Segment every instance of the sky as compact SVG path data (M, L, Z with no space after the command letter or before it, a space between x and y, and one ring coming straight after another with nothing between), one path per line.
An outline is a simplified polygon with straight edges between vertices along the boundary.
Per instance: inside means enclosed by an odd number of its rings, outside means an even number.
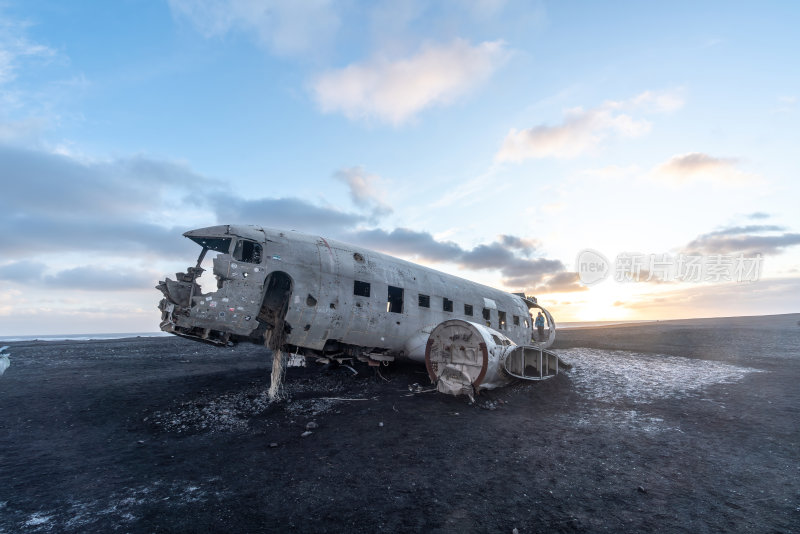
M158 331L157 282L195 263L199 248L181 235L186 230L219 224L251 224L310 233L371 248L499 288L534 295L560 322L670 319L800 312L800 133L799 4L792 2L551 2L488 0L397 1L141 0L66 2L55 0L0 1L0 336Z

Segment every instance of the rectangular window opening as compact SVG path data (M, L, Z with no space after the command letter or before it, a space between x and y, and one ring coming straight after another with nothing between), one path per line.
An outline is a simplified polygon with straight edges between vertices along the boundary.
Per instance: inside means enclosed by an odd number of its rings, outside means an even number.
M513 318L513 323L515 326L519 326L520 324L520 320L519 316L514 315Z
M464 307L464 314L467 316L473 316L473 306L469 304L465 304Z
M499 311L498 309L498 317L499 327L501 330L506 329L506 313L503 311Z
M353 293L355 296L370 297L370 283L356 280L354 282L354 291Z
M254 241L250 241L246 239L241 239L236 242L236 248L233 249L233 256L235 260L247 263L261 263L261 244Z
M491 326L490 319L491 316L489 308L483 308L483 317L485 321L487 326Z
M430 297L429 295L419 294L418 299L418 303L419 307L423 307L428 308L430 307Z
M454 311L453 310L453 301L447 298L443 298L443 311L450 312Z
M388 286L388 291L387 312L396 313L402 313L403 301L403 288L396 287L392 286Z

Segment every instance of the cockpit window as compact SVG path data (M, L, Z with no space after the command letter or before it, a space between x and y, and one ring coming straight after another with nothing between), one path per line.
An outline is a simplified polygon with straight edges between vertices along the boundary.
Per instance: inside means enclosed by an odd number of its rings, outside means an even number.
M244 240L239 240L236 245L233 256L237 261L241 261L247 263L254 263L258 264L261 263L262 255L262 248L261 244L254 241Z
M228 253L230 249L231 239L229 238L222 238L202 237L198 236L189 238L208 250L223 253Z

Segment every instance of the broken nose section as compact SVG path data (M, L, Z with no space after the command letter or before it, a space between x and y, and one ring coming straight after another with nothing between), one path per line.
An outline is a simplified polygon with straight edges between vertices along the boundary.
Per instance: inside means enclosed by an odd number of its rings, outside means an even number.
M199 325L197 321L191 316L192 300L196 297L202 295L200 286L195 282L204 270L200 267L189 267L185 273L176 273L176 282L167 277L155 287L164 295L158 306L162 313L160 329L165 332L192 339L211 343L217 345L230 345L230 334Z
M198 267L189 267L186 273L176 273L177 282L167 278L156 286L164 295L168 301L180 307L189 308L192 295L200 295L200 286L195 282L200 276L205 269Z

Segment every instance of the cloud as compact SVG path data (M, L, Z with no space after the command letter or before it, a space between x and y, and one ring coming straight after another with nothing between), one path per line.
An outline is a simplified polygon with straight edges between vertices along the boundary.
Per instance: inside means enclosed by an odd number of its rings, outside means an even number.
M561 261L542 258L519 257L500 242L495 242L487 245L479 245L471 250L464 252L459 262L464 268L477 270L484 269L498 269L503 277L503 285L511 287L526 287L541 281L544 275L564 270L564 266Z
M628 100L622 101L609 101L596 108L586 110L580 107L566 110L562 124L552 126L544 124L521 130L513 128L508 133L495 157L497 162L520 162L527 159L552 157L559 158L573 158L596 149L606 139L613 136L628 137L638 137L648 133L652 125L645 119L636 118L627 112L646 113L661 113L675 111L683 105L683 97L677 92L658 92L646 91Z
M239 30L252 34L263 45L276 54L284 56L294 56L317 53L329 42L333 39L340 24L339 16L335 8L335 3L329 0L307 0L300 2L286 2L278 0L169 0L171 11L176 18L189 20L202 35L208 38L223 36L229 32Z
M53 289L60 289L102 291L138 290L153 287L157 282L160 274L152 271L131 268L117 269L102 266L88 265L58 271L53 274L45 274L48 269L46 264L39 262L27 260L22 260L0 266L0 280L30 286L41 286Z
M4 13L5 3L0 3L0 143L36 141L39 134L54 120L42 114L51 108L53 96L50 92L54 84L48 84L44 87L34 84L36 90L31 90L31 84L25 82L26 74L40 66L63 58L55 49L33 41L27 36L30 23L14 19ZM59 96L63 97L63 92L59 92Z
M442 45L426 44L413 56L403 59L393 60L383 57L376 58L364 63L355 63L341 69L324 72L314 80L312 89L314 97L323 112L328 113L338 112L353 120L374 119L398 125L408 120L423 110L437 104L447 104L487 80L508 57L506 46L502 41L484 42L474 46L461 39L457 39L450 43Z
M755 232L772 232L781 231L785 229L784 227L776 225L749 225L745 226L741 226L724 228L704 235L709 236L726 236L743 234Z
M758 220L759 219L766 219L770 217L770 214L763 212L754 212L747 215L747 218L752 219Z
M30 41L27 36L26 31L29 24L12 19L4 15L0 15L0 85L7 84L15 79L20 65L24 60L34 58L51 58L56 56L56 51L50 47ZM1 11L4 6L0 6Z
M390 231L379 229L374 229L354 231L342 237L343 239L390 254L421 259L432 262L456 262L463 252L462 248L454 242L448 241L437 241L429 232L421 232L405 228L396 228Z
M561 272L566 268L560 260L553 260L544 258L528 259L520 259L518 258L501 268L501 273L506 277L501 281L506 287L525 288L530 288L541 282L548 275Z
M3 120L0 115L0 143L7 143L24 140L36 139L41 132L45 129L48 121L42 118L34 117L30 117L22 119L9 119ZM4 95L0 95L1 100Z
M674 156L667 162L661 165L661 168L669 172L673 172L677 174L705 172L710 170L714 170L735 164L736 161L732 159L715 158L706 154L700 153L689 153L684 155Z
M742 172L736 168L738 161L735 159L714 157L704 153L693 152L674 156L664 163L659 165L651 172L651 176L658 180L675 184L682 184L701 181L708 181L731 185L742 185L753 182L758 179L755 175Z
M598 146L603 139L613 134L631 137L641 136L650 129L650 123L643 121L637 121L628 115L618 114L603 109L587 110L577 108L566 112L566 117L563 124L555 126L542 125L523 130L511 129L504 140L501 148L495 157L498 162L519 162L526 159L551 157L562 158L576 157Z
M122 270L88 265L60 271L53 275L44 278L44 283L48 286L58 288L78 289L92 291L109 291L134 290L153 287L164 274L146 270L128 269Z
M367 222L369 218L363 214L342 211L332 208L316 205L302 199L294 198L275 198L245 199L231 195L221 193L213 195L209 200L217 219L227 224L254 224L268 227L289 229L314 233L323 228L330 233L337 233L345 231L361 223Z
M10 281L14 282L23 283L40 280L47 268L45 264L39 262L27 261L17 261L0 266L0 280Z
M786 232L784 227L772 225L749 225L743 226L726 228L698 236L684 248L691 254L725 254L740 253L748 255L758 254L767 255L781 254L786 247L800 244L800 233Z
M337 171L334 176L338 180L348 185L353 202L360 208L371 209L375 212L385 215L390 214L394 211L384 200L385 196L382 190L384 180L379 176L375 174L367 173L363 167L351 167Z
M540 244L539 240L531 239L526 239L510 235L500 235L500 242L506 247L519 250L526 256L530 255Z
M172 188L181 189L199 185L214 185L213 181L194 173L184 166L170 162L137 156L105 162L83 162L71 157L47 152L0 145L0 162L6 183L3 193L0 197L0 207L5 211L22 211L44 215L56 211L69 212L74 216L90 210L93 214L119 215L123 213L139 213L152 207L165 192Z
M488 244L482 244L470 249L465 249L451 241L437 241L431 234L398 227L390 232L380 229L364 230L350 233L347 240L391 254L414 258L436 263L453 263L464 269L475 270L498 270L503 277L502 283L509 288L529 287L542 281L545 276L554 274L566 269L561 261L542 258L529 258L534 251L535 242L514 236L502 235L498 240Z
M580 282L578 273L565 271L553 275L546 278L543 284L536 286L529 291L535 294L562 293L569 292L585 291L589 289Z
M795 112L796 106L798 100L796 96L790 96L781 96L777 98L777 106L771 112L775 113L789 114Z
M605 105L610 108L625 109L636 109L658 113L671 113L683 107L685 100L682 89L673 91L645 91L626 101L614 102L609 102Z
M4 177L4 189L0 199L0 246L6 260L32 254L46 254L63 251L102 251L127 254L147 252L170 256L179 254L186 249L173 241L178 229L156 222L167 214L184 209L193 186L215 184L210 180L195 174L183 166L139 156L106 162L82 162L66 156L0 145L0 164Z

